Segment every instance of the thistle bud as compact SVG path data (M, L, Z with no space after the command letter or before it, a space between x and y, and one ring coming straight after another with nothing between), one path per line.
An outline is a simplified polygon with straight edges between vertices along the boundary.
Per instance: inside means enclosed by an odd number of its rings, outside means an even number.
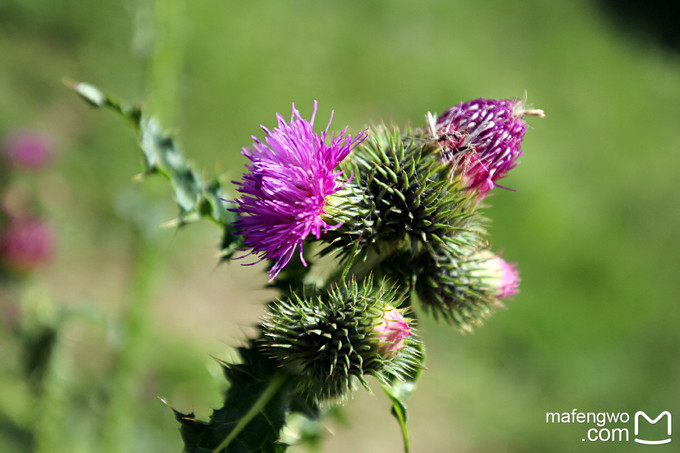
M414 252L431 246L442 238L459 234L461 230L477 227L481 220L475 209L476 201L457 180L452 183L449 177L450 169L429 148L420 132L407 130L402 133L395 127L378 126L370 129L369 137L355 149L345 164L345 173L353 173L353 180L343 188L343 203L337 207L342 225L328 232L323 239L328 245L323 253L336 252L345 257L356 257L365 258L369 250L373 249L379 252L384 248L405 246Z
M522 154L520 146L527 128L523 117L527 115L545 117L543 110L528 110L524 108L524 102L520 100L490 100L482 98L458 104L448 109L435 122L433 117L430 118L432 132L442 151L442 160L452 165L452 173L462 175L466 181L468 189L475 190L483 196L496 185L496 181L517 165L517 158Z
M498 299L506 299L517 294L520 282L519 273L515 264L507 262L499 256L489 251L484 251L480 253L479 260L483 265L476 273L477 277L485 281L486 285L495 290L495 297Z
M440 316L465 331L472 331L472 327L481 325L482 321L490 315L493 307L504 307L500 300L518 293L519 277L516 268L488 250L475 251L460 247L448 240L447 246L434 255L425 253L417 260L418 272L415 288L421 303L425 309L436 317Z
M372 279L368 278L361 285L354 281L332 287L329 291L313 297L301 297L294 295L289 299L273 303L261 326L263 333L261 346L264 352L273 358L282 366L299 376L298 392L309 400L327 400L344 396L353 388L356 380L367 387L366 375L371 375L385 383L402 378L410 373L418 365L420 354L418 342L413 335L411 323L397 307L401 301L397 295L397 288L389 285L384 281L374 286Z
M52 256L54 249L54 236L51 228L44 221L37 219L25 218L12 220L0 235L0 261L10 270L22 273L31 271L43 264Z
M26 131L14 133L7 137L4 144L4 149L5 155L9 161L19 166L31 169L40 169L45 167L50 164L53 156L53 144L51 138L44 134Z

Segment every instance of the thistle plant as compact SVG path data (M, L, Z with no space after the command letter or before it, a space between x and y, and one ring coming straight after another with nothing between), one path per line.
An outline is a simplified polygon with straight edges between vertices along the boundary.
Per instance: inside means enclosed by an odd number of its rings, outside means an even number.
M418 317L425 313L447 322L463 331L471 331L518 291L520 278L516 267L492 251L487 231L488 220L483 213L484 204L501 179L517 165L526 128L525 116L543 116L543 111L524 108L524 101L479 99L454 105L439 116L429 113L423 127L401 129L396 126L378 125L351 135L346 128L333 132L330 121L323 130L315 131L316 102L309 121L293 105L290 120L276 114L276 128L263 127L264 138L253 137L253 143L241 151L250 161L241 180L234 182L237 194L229 194L217 179L207 183L185 160L174 138L137 106L126 104L85 83L70 86L91 105L114 109L138 129L148 173L160 173L170 180L179 209L178 227L205 216L224 230L220 244L223 259L269 260L269 286L281 290L257 325L257 333L238 349L240 361L221 364L229 385L223 405L206 421L197 420L193 414L175 411L187 452L284 452L288 446L280 439L288 418L296 414L313 419L321 417L330 407L345 403L358 388L378 384L390 398L403 435L405 451L410 451L405 402L411 393L425 364L425 349L418 333ZM332 256L331 266L315 266L321 256Z

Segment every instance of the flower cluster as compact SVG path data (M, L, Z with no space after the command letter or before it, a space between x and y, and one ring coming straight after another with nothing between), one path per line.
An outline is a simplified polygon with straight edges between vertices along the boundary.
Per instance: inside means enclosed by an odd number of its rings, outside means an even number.
M401 132L395 127L377 126L352 139L344 129L339 135L331 134L330 144L326 144L330 124L320 135L313 132L316 103L311 122L304 120L295 108L288 124L278 114L278 127L271 131L266 128L265 144L256 138L253 147L243 151L252 162L237 189L243 195L235 200L240 217L235 225L250 253L275 261L269 275L273 281L299 246L302 264L306 264L302 254L303 243L310 235L326 244L321 253L336 253L347 270L356 262L373 262L371 272L401 282L406 295L413 289L425 309L450 321L467 331L502 301L518 292L519 279L516 267L490 252L479 202L517 163L527 125L523 118L527 115L543 116L542 110L526 110L523 101L477 99L450 107L437 119L429 114L431 137L422 130ZM382 327L386 336L392 331L388 322Z
M376 126L352 138L344 130L339 134L329 133L330 123L322 133L313 132L316 103L311 121L304 120L295 108L288 123L279 114L277 128L266 131L264 142L254 138L254 144L242 152L252 161L237 188L241 195L235 202L239 218L235 226L249 252L274 261L269 273L272 282L300 248L300 264L307 266L302 254L303 242L313 238L324 244L321 254L336 253L341 268L326 278L307 280L296 270L283 278L286 297L272 303L261 325L260 348L280 366L301 376L297 392L314 401L341 397L358 381L366 385L365 375L373 375L384 383L403 378L419 366L418 340L413 337L412 321L404 315L417 299L423 310L469 331L519 290L519 275L516 267L490 251L480 201L517 162L526 130L525 115L543 115L541 110L526 110L522 101L478 99L453 106L437 119L430 115L430 134L424 129L400 131L397 127ZM374 284L374 274L381 282Z

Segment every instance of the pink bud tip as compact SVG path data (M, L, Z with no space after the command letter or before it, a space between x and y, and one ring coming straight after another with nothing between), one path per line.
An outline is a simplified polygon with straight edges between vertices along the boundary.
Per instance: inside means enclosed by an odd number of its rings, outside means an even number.
M412 331L408 323L402 315L396 308L385 312L382 317L374 327L374 332L379 341L379 351L384 355L388 357L394 357L404 345L405 339L412 335Z
M498 256L497 262L500 272L500 283L497 294L497 298L504 299L516 295L518 291L520 280L518 271L515 265L507 262Z

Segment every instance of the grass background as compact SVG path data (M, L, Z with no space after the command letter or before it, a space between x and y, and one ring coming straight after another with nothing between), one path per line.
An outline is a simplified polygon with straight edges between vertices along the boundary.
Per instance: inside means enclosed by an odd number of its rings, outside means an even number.
M59 159L49 171L14 181L34 187L59 234L58 252L51 265L23 285L21 298L34 320L53 319L58 306L85 307L88 314L61 325L49 398L34 407L30 386L17 378L22 351L8 333L1 334L0 451L19 452L34 444L48 451L105 451L101 439L112 372L120 342L115 325L125 317L141 241L152 246L146 265L151 326L143 330L120 438L121 451L181 451L181 442L171 413L156 397L205 418L220 401L221 378L210 354L226 360L263 310L265 274L233 264L216 267L217 229L200 223L177 233L155 227L175 215L166 183L152 179L141 185L130 180L142 168L133 133L113 115L92 111L62 85L62 77L88 81L131 100L145 100L180 136L187 154L208 175L224 173L227 180L239 179L245 161L239 153L262 124L273 126L275 111L287 115L292 101L307 116L318 99L320 126L335 109L334 125L357 132L371 122L421 125L426 111L440 112L456 103L477 97L504 98L528 96L529 103L546 111L547 119L530 118L521 165L502 183L517 192L499 191L490 199L493 243L522 271L521 293L474 334L463 336L446 325L426 320L419 329L428 347L428 369L409 403L413 452L639 451L635 443L581 443L588 425L546 425L546 411L671 412L680 419L679 245L680 205L677 170L680 166L680 60L673 48L663 47L629 23L621 24L599 3L584 1L347 1L309 2L168 1L166 10L147 1L4 0L0 6L0 134L28 127L50 132L58 143ZM332 423L322 451L399 452L401 440L385 397L360 391L346 409L351 424ZM154 59L154 38L165 44ZM654 451L671 451L673 443Z

